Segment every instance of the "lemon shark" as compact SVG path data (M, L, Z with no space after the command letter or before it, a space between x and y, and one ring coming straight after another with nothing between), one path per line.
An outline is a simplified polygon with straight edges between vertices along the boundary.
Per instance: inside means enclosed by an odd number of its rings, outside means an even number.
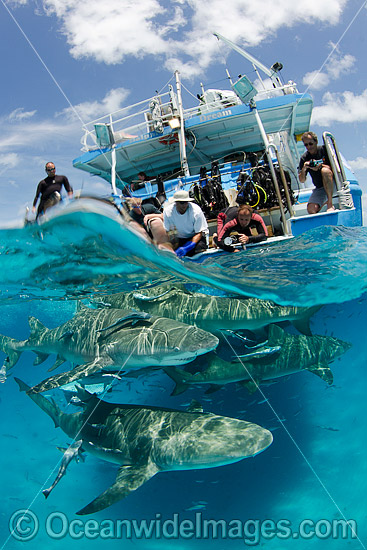
M233 329L238 330L247 329L252 331L261 329L269 324L284 321L291 321L300 333L311 335L309 323L312 315L318 310L319 306L309 308L296 306L281 306L270 300L264 300L250 297L242 298L219 296L213 296L201 293L192 293L186 290L183 285L178 285L168 288L164 285L151 289L146 289L141 292L120 293L113 295L107 295L100 299L91 301L96 305L100 304L105 307L128 308L133 308L156 315L160 315L198 326L212 332L222 329Z
M40 394L29 394L29 388L22 380L16 379L21 391L27 391L30 398L53 419L55 427L60 427L69 437L82 442L81 446L83 450L105 460L119 465L115 482L99 496L77 513L83 515L97 512L123 499L160 471L203 469L234 463L248 457L253 457L267 448L273 441L271 432L254 423L209 413L204 413L198 403L193 403L188 411L177 411L166 408L132 405L115 404L103 401L79 387L84 406L84 411L71 414L64 413L57 405Z
M104 369L113 370L127 369L158 365L162 366L182 364L192 361L198 356L214 349L218 344L218 340L214 335L199 328L166 318L129 310L110 309L96 310L82 306L76 315L64 324L53 329L46 328L40 321L31 317L29 321L31 332L28 340L19 341L0 334L0 347L8 356L7 370L13 367L23 351L30 350L38 354L34 364L42 363L50 354L58 354L54 368L67 361L79 365L67 372L50 377L33 388L33 391L43 391L64 385Z
M208 367L201 372L191 374L182 370L173 368L168 369L164 368L165 372L175 381L176 385L172 395L178 395L184 391L190 386L200 384L210 384L209 393L228 383L239 382L252 394L263 381L271 380L306 370L318 376L330 385L333 381L333 375L329 364L350 349L350 344L334 337L317 335L311 336L289 334L276 325L270 325L268 331L268 339L263 348L257 348L255 352L240 356L233 362L223 360L213 352L203 359L208 361Z

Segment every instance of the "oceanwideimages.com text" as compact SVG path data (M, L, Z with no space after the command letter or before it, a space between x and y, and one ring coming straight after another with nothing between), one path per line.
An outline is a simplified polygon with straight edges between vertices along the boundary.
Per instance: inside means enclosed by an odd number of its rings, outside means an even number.
M332 520L322 519L315 521L311 519L305 519L295 527L290 520L284 519L275 520L267 519L263 520L249 519L245 521L238 519L229 520L204 518L201 512L195 514L195 519L181 519L179 514L173 514L171 518L163 519L160 513L151 519L104 519L100 521L89 518L69 519L64 512L51 512L44 521L40 522L36 514L30 510L18 510L12 514L9 523L10 536L17 540L25 542L35 538L42 533L54 540L66 538L91 540L96 539L106 540L117 539L165 539L169 540L180 539L223 539L235 540L241 539L247 546L256 545L263 541L270 540L276 538L280 540L297 539L309 540L314 539L330 539L344 540L358 538L356 520L336 519Z

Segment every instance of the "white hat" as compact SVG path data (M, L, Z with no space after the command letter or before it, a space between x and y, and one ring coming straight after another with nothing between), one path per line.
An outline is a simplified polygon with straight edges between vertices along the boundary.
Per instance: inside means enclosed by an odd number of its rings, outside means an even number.
M190 197L189 193L188 192L184 190L179 190L181 191L177 191L173 196L173 200L176 202L190 202L194 201L194 199Z

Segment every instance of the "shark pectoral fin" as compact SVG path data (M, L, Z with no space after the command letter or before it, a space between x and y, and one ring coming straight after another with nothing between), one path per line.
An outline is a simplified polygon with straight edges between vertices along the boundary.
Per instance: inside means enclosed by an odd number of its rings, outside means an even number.
M329 385L333 385L333 374L331 370L327 364L323 364L316 367L309 367L307 370L318 376L323 380Z
M260 381L254 380L246 380L248 381L243 381L239 382L241 386L242 386L247 389L250 394L251 394L255 393L258 388L260 384Z
M115 483L84 508L77 512L77 515L84 515L94 513L106 508L121 500L137 489L156 474L159 470L157 466L151 462L140 466L123 466L119 469Z
M35 352L37 353L37 356L33 363L33 366L36 366L42 363L48 358L50 354L44 354L39 352Z
M37 385L32 387L27 393L30 394L44 392L64 385L75 381L79 379L90 375L100 370L105 366L112 364L112 360L108 358L97 358L95 361L78 366L67 372L52 376L46 379Z
M48 370L48 372L51 372L56 369L63 364L66 360L58 355L55 362L53 366L51 366Z
M176 384L170 396L175 396L182 393L188 389L189 384L185 382L193 376L189 374L174 367L161 367L164 371Z

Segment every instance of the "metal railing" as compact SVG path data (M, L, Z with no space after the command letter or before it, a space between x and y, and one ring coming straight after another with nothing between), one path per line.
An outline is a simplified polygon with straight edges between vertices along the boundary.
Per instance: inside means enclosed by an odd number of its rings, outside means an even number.
M345 174L343 162L337 145L334 136L329 132L325 131L323 134L323 139L334 177L339 201L339 206L340 210L346 209L350 209L354 207L353 199L350 190L350 186Z

